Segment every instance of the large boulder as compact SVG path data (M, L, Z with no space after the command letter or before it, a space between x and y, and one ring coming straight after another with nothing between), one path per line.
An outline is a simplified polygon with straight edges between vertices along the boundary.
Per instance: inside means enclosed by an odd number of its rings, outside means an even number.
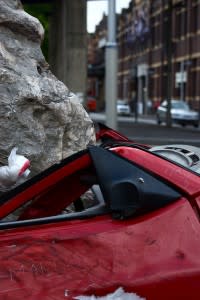
M43 38L44 32L43 28L39 21L25 12L19 0L0 0L0 154L8 155L13 147L18 146L18 153L22 154L31 160L31 167L32 175L37 173L71 154L87 147L88 143L95 143L94 126L88 115L75 95L69 91L67 87L52 74L46 61L41 51L40 45Z

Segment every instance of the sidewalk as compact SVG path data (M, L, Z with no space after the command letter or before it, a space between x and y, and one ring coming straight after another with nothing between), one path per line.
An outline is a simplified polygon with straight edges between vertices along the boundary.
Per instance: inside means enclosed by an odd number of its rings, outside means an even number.
M156 119L155 115L142 115L138 116L138 118L136 122L134 114L129 115L131 116L117 116L117 120L121 122L139 123L152 124L156 124ZM96 113L93 112L89 113L89 115L92 120L96 122L105 122L106 120L106 116L104 112Z
M117 116L118 124L118 131L129 138L131 140L136 141L143 144L155 145L178 144L185 144L200 147L200 128L195 128L192 126L181 127L180 125L175 124L170 128L166 126L166 124L159 125L157 124L155 115L141 116L140 115L136 123L134 116ZM105 123L106 118L104 113L89 113L90 116L94 123Z

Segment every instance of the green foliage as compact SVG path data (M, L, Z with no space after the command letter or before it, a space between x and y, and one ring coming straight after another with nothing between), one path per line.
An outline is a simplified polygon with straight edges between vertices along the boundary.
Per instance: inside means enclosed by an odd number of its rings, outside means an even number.
M52 4L50 4L44 3L46 4L26 4L23 6L25 11L31 15L37 18L42 24L45 30L45 34L43 42L41 47L44 55L47 61L48 61L48 56L49 38L49 17L51 14L53 7L52 9Z

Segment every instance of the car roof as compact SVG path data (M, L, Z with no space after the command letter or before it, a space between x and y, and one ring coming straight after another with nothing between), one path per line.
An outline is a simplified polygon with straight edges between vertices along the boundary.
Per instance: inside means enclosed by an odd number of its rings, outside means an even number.
M172 104L173 103L184 102L185 103L183 100L171 99ZM167 99L166 99L162 102L167 102Z
M177 103L186 103L184 104L188 105L187 102L183 101L184 100L171 99L171 103L174 103L172 104ZM166 103L167 103L167 102L166 98L161 104L162 105Z

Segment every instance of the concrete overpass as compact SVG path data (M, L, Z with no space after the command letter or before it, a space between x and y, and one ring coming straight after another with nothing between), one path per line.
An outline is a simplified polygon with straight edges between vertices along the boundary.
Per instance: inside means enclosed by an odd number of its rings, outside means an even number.
M53 7L52 13L50 19L49 42L49 62L52 70L55 75L68 86L70 90L76 93L82 93L84 98L86 94L87 72L87 41L86 18L86 0L22 0L22 4L52 3Z

